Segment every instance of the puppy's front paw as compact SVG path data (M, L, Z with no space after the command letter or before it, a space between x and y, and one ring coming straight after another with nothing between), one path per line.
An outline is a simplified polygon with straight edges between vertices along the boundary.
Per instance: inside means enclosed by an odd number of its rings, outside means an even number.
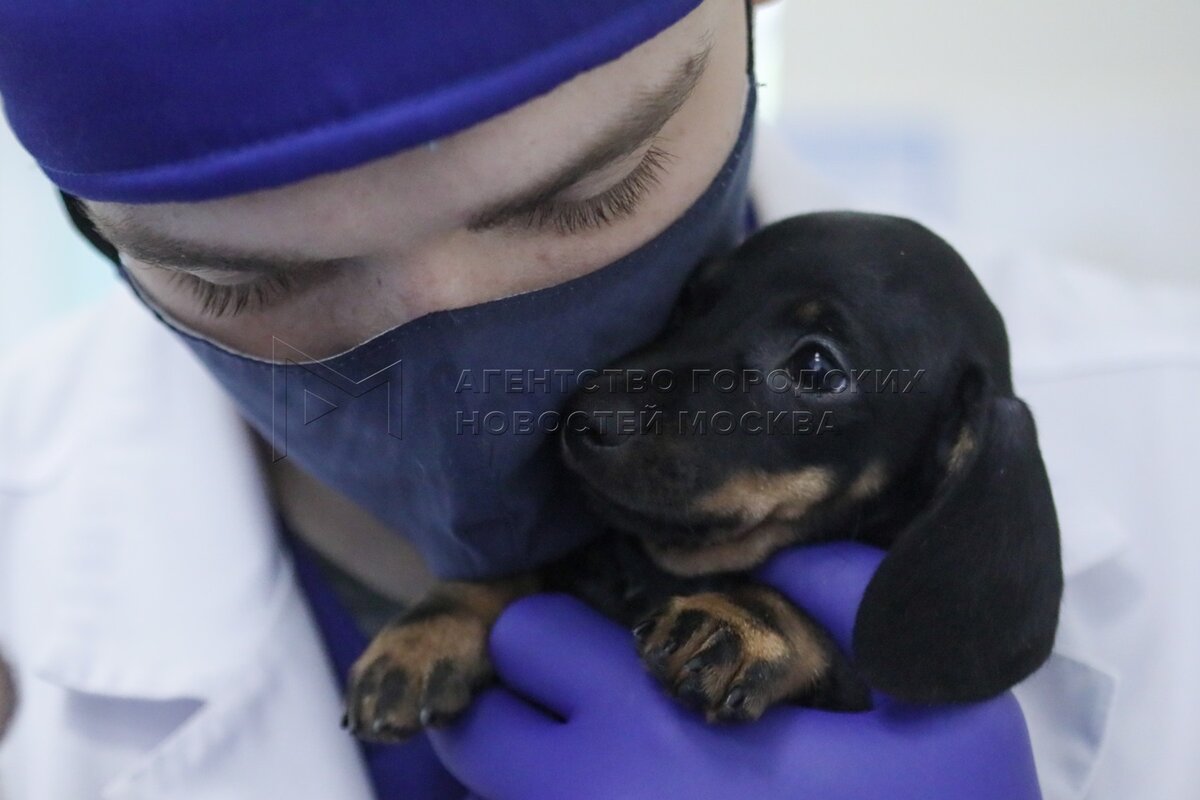
M476 692L490 680L493 673L486 651L488 630L486 622L470 615L446 613L437 615L411 614L409 618L401 617L379 633L351 670L346 713L343 723L355 736L372 741L395 742L405 739L425 727L445 724L464 710Z
M671 598L665 606L633 627L645 665L673 695L690 707L702 711L710 722L756 720L768 707L782 700L801 698L821 684L830 666L830 643L793 607L764 588L742 597L713 592Z

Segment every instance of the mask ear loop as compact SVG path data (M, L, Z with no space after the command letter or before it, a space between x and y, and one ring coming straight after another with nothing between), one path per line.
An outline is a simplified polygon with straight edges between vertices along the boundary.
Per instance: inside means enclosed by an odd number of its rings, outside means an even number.
M78 232L100 253L117 267L121 266L117 249L99 233L91 219L87 214L79 198L60 190L59 194L71 221Z

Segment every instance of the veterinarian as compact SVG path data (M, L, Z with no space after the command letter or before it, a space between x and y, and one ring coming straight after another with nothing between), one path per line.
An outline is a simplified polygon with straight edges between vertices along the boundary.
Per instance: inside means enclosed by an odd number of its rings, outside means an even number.
M755 119L745 8L740 0L497 1L322 4L309 2L105 4L0 0L0 94L12 129L68 200L78 227L119 264L124 283L103 303L9 356L0 367L0 650L10 665L15 705L0 752L0 793L7 798L269 798L790 797L1033 797L1066 798L1178 798L1200 794L1199 647L1184 609L1199 608L1200 540L1193 535L1200 431L1191 405L1200 392L1194 298L1134 292L1082 267L1006 257L951 234L1008 319L1018 391L1033 406L1059 509L1067 586L1058 646L1049 663L1015 692L979 706L845 715L781 708L758 724L714 730L661 694L639 669L628 633L566 598L532 597L505 613L492 639L501 681L460 722L397 747L362 745L337 726L344 676L373 620L419 595L435 576L477 577L547 561L596 533L538 430L488 435L482 412L541 412L560 407L567 393L454 392L463 372L498 364L599 366L655 334L690 268L767 220L844 204L805 173ZM782 553L762 574L846 639L858 599L879 555L846 545ZM453 433L422 426L422 408L458 401L471 428Z

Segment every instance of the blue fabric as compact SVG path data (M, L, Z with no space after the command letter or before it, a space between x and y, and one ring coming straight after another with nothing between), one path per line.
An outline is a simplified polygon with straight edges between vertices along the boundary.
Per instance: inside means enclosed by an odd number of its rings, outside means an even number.
M199 200L264 188L359 164L461 130L545 92L581 72L610 61L678 21L699 4L699 0L607 0L600 2L537 0L356 0L352 4L306 0L0 0L0 93L12 128L49 177L63 189L84 198L129 202Z
M359 745L372 783L376 800L462 800L468 793L441 765L426 736L423 734L401 745L385 745L360 741ZM346 687L350 668L367 646L368 640L338 597L321 569L317 555L280 520L284 541L291 550L298 580L317 622L338 686ZM331 726L338 721L330 719Z
M599 522L587 512L581 489L563 471L558 451L558 414L589 370L598 370L659 334L689 274L702 259L731 250L746 234L746 187L755 104L751 87L740 136L718 175L698 200L660 235L620 260L565 283L464 308L435 312L398 326L342 354L315 362L280 341L270 362L235 353L185 331L160 312L237 403L243 417L271 444L275 458L291 457L304 472L342 493L413 544L439 578L478 579L530 569L568 553L600 532ZM518 386L507 383L510 374L522 379Z

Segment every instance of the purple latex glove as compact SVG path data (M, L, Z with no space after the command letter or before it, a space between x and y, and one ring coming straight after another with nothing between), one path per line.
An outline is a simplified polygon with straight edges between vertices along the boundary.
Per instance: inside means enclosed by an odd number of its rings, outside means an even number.
M567 596L540 595L521 600L502 615L490 637L496 669L506 687L485 691L458 724L430 735L448 770L480 796L490 800L654 798L804 798L808 800L939 800L1029 800L1040 796L1024 717L1011 693L977 705L918 709L877 695L875 710L859 714L826 712L789 706L776 707L754 723L713 726L666 695L638 661L631 633ZM841 543L788 550L778 555L758 574L824 623L842 646L847 648L859 600L883 553L863 546Z

